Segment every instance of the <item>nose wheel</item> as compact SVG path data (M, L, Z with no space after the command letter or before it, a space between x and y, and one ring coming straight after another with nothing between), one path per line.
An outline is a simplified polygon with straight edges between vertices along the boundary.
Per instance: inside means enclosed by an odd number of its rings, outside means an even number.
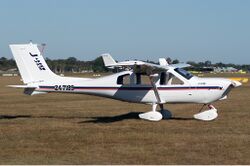
M211 121L217 118L218 116L217 110L213 105L209 104L208 107L209 109L202 112L201 111L205 105L203 105L203 106L199 113L195 114L193 117L198 120L207 121Z

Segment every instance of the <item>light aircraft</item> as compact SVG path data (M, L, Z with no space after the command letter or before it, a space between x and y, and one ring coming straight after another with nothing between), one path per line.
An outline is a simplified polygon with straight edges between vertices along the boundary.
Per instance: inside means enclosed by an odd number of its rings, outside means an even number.
M59 76L55 74L50 70L45 61L37 44L27 43L29 44L17 44L9 45L21 75L24 85L8 85L11 87L20 88L24 88L24 93L30 95L44 94L51 92L76 93L101 96L128 102L143 103L152 105L152 110L148 112L139 114L139 117L146 120L155 121L171 117L171 113L163 108L164 103L199 103L204 105L202 106L208 105L209 109L198 113L194 115L194 118L199 120L208 121L216 119L218 115L217 110L210 104L216 101L226 99L228 94L232 88L240 86L240 82L222 78L200 78L191 74L182 68L190 66L186 64L178 64L172 65L168 64L164 58L159 58L159 64L154 64L136 60L134 61L129 61L117 62L108 54L103 54L102 56L105 66L110 68L119 67L125 68L127 70L107 76L96 78L88 78L66 77ZM143 77L150 78L145 83ZM158 105L160 106L160 111L156 110Z

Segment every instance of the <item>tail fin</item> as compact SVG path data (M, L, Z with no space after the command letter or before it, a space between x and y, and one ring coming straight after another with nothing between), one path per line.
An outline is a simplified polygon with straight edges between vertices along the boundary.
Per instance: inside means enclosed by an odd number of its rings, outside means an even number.
M159 64L162 66L168 66L169 65L165 58L159 58Z
M37 44L33 44L32 43L28 44L16 44L10 45L10 47L20 73L23 81L26 84L32 83L41 82L48 80L53 80L59 77L59 76L53 73L49 68L39 50Z
M104 60L104 65L107 67L111 67L115 65L116 65L116 61L114 60L110 54L102 54L103 62Z

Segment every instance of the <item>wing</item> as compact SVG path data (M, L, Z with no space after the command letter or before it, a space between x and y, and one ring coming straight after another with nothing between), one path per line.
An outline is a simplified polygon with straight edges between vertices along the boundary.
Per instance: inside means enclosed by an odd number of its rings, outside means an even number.
M182 63L176 64L171 64L170 66L164 58L160 58L159 61L159 65L157 64L149 63L141 61L136 60L132 61L128 61L116 62L115 61L110 54L103 54L102 56L104 63L105 66L110 68L117 67L123 67L132 68L135 73L140 73L148 75L148 76L153 74L169 70L171 68L181 68L188 67L191 65Z
M133 67L135 73L140 73L148 75L151 75L157 73L163 72L168 70L172 68L181 68L190 67L190 65L188 64L181 63L177 64L165 65L161 65L149 63L144 62L144 64L138 65L139 64L134 65L134 69Z

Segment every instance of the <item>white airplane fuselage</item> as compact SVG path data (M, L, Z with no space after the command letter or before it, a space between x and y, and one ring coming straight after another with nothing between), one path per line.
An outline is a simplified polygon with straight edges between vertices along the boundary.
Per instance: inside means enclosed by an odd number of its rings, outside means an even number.
M48 83L44 82L39 84L34 92L60 92L73 93L86 94L100 96L129 102L142 103L158 103L154 93L152 86L149 84L127 84L123 85L117 84L117 78L121 75L125 75L127 74L132 75L132 72L128 71L122 72L100 78L93 79L79 78L61 77L62 80L53 82L51 81ZM227 95L227 91L229 91L230 86L233 86L233 82L231 80L219 78L201 78L194 76L189 80L185 80L185 83L181 85L161 85L157 84L157 87L162 103L205 103L203 104L211 103L217 100L221 99Z

